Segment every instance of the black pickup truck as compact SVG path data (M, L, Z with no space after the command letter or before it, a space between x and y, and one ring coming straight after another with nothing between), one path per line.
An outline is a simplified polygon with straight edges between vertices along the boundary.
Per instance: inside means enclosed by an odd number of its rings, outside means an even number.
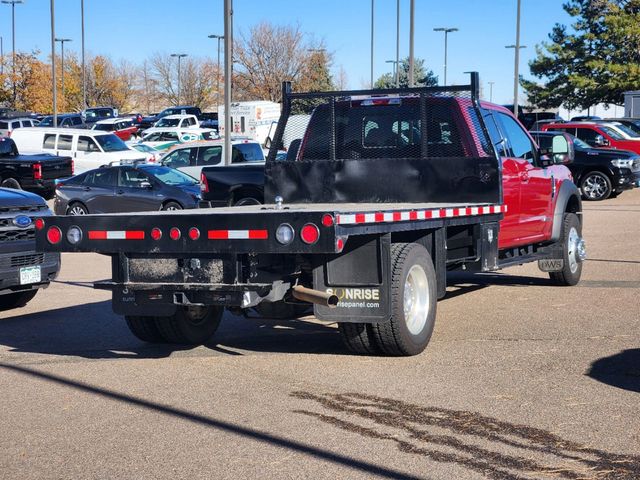
M67 178L73 175L73 161L71 157L46 154L30 155L20 155L14 141L9 138L0 137L0 187L21 189L39 194L45 198L51 198L55 189L55 179Z
M34 297L40 288L46 288L57 275L60 268L60 254L55 252L42 253L35 250L35 233L37 222L41 222L51 214L44 200L37 195L22 191L0 188L0 311L23 306Z
M200 175L202 196L201 207L213 207L251 205L264 204L264 189L265 179L264 174L265 162L259 162L219 167L204 167Z

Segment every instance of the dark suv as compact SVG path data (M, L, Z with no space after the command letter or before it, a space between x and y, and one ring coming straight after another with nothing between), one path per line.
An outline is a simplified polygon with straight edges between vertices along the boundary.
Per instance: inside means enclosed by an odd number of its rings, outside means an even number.
M34 218L46 219L51 213L45 202L40 196L19 190L0 188L0 311L22 306L32 299L40 288L47 287L52 280L57 276L60 268L60 254L51 252L45 253L35 251L35 230L38 226Z
M573 176L574 181L581 191L583 198L587 200L603 200L611 197L615 197L623 191L640 185L640 157L637 153L625 150L598 148L593 148L583 141L565 132L564 136L568 138L574 145L575 155L574 161L567 165ZM558 133L546 132L530 132L542 150L550 151L553 137Z
M57 126L65 128L88 128L80 114L61 114L57 116ZM53 127L53 116L45 116L37 126L40 127Z

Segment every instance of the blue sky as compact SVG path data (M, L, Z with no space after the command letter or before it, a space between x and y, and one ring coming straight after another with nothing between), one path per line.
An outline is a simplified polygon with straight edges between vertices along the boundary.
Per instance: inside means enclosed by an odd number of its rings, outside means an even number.
M493 101L499 103L511 103L513 94L513 49L504 49L505 45L515 43L516 0L416 0L415 56L422 58L443 79L444 34L433 32L433 27L456 27L461 30L449 35L448 83L466 83L467 77L463 71L479 70L487 99L489 95L488 81L494 82ZM186 52L194 56L216 56L216 42L207 38L208 34L223 34L223 0L85 0L85 30L87 51L94 54L107 54L115 60L124 58L137 63L155 52ZM344 66L351 88L361 88L368 81L370 74L370 18L371 0L325 0L321 1L289 0L234 0L235 32L246 32L253 25L262 21L300 26L301 30L324 42L335 57L334 67ZM571 20L562 9L562 0L522 0L521 44L529 46L521 51L521 72L528 76L527 61L535 55L535 45L545 41L555 22L566 24ZM16 6L16 49L21 50L38 49L48 54L50 47L49 0L25 0L25 4ZM375 46L374 73L376 78L392 68L384 60L395 59L396 19L396 0L375 0ZM80 0L56 0L56 35L74 39L64 48L80 51ZM401 30L400 57L408 56L409 20L409 0L401 0ZM0 4L0 34L4 39L5 54L11 49L11 8Z

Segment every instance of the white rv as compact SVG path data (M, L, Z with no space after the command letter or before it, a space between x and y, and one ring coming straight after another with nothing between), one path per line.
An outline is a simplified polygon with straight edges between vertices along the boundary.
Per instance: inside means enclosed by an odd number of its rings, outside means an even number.
M230 116L232 128L231 136L248 138L263 144L267 138L272 124L277 123L280 117L281 108L279 103L268 101L252 101L244 102L232 103L230 107ZM225 136L225 126L224 122L225 114L224 106L219 106L218 110L219 116L219 130L220 136Z

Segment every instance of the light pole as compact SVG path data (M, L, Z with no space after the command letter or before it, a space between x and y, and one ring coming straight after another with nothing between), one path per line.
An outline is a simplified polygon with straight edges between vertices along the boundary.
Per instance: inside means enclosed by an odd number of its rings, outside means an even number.
M397 26L396 35L396 55L395 62L396 68L395 83L396 88L399 88L399 60L400 62L399 55L400 31L400 0L397 0L397 22L396 28Z
M504 48L510 49L514 49L515 51L514 81L514 104L513 109L514 111L514 115L518 116L518 101L519 79L519 53L520 49L528 48L526 45L508 45Z
M392 73L394 80L396 84L396 88L398 88L399 87L398 62L397 60L386 60L385 63L389 63L393 64L393 69Z
M72 41L72 39L66 38L54 38L55 42L60 42L61 46L61 88L63 103L63 108L66 108L66 103L64 83L64 43ZM54 60L55 62L55 57Z
M225 39L224 46L225 50L224 59L225 81L224 88L224 134L224 164L228 166L231 162L231 124L230 107L232 96L232 71L233 53L232 49L233 39L233 4L232 0L224 0L224 35Z
M415 19L415 0L410 0L410 30L409 37L410 35L409 44L409 64L408 81L409 87L414 87L414 41Z
M15 4L22 4L24 0L2 0L2 3L11 5L12 9L12 67L13 99L13 107L15 110L16 104L16 61L15 52L16 54L15 45Z
M492 81L488 82L488 83L490 87L490 97L489 101L492 102L493 100L493 85L496 83Z
M438 32L444 32L444 40L445 38L444 47L444 81L443 85L447 87L447 62L448 40L448 34L454 32L458 31L458 28L440 27L432 29Z
M178 61L178 80L177 99L177 105L180 105L181 82L181 58L188 56L188 54L182 53L175 53L170 55L172 56L170 57L177 57Z
M374 7L375 1L371 0L371 55L370 64L371 62L370 69L370 88L373 88L374 78Z
M526 48L526 46L520 46L520 29L521 7L521 0L517 0L516 30L516 41L515 45L510 45L505 48L514 48L515 52L514 67L514 115L518 116L518 98L519 76L519 53L521 48Z
M56 82L55 53L55 21L54 14L55 10L54 5L54 0L50 0L50 9L51 31L51 37L52 79L52 90L53 126L57 128L57 89Z
M87 108L86 93L86 80L85 57L85 38L84 7L84 0L81 0L81 46L82 68L82 82L83 100L82 104L83 106L83 110Z
M4 57L3 42L3 38L4 37L0 36L0 75L4 74Z
M220 106L220 71L220 42L224 39L224 35L218 35L212 34L207 36L208 38L217 39L217 71L216 75L217 79L217 85L216 89L217 95L217 105Z

